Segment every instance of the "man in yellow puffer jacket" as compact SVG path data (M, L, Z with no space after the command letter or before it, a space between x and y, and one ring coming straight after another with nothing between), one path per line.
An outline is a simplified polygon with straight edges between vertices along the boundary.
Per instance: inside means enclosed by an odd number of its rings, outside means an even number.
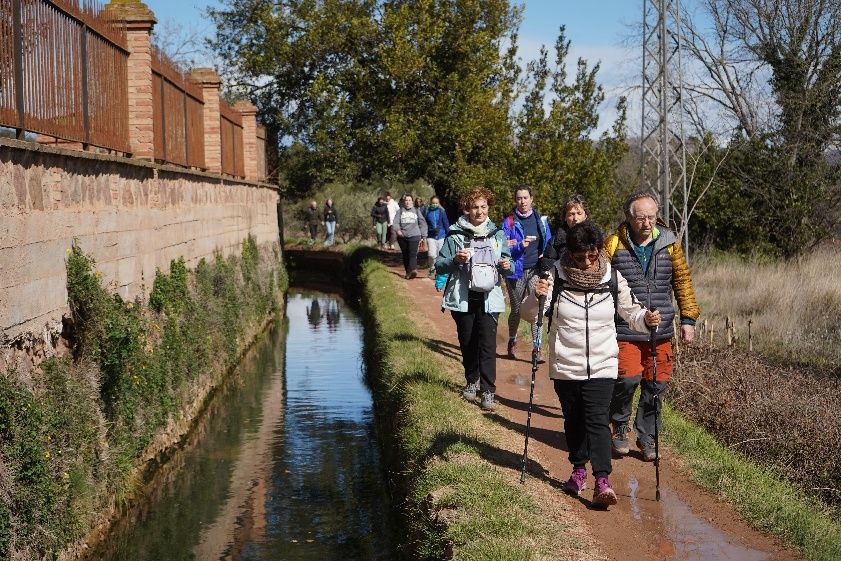
M612 443L614 452L622 456L629 452L628 434L632 399L637 386L641 385L641 394L635 422L637 445L646 461L654 461L655 395L663 396L672 371L673 354L671 340L674 334L672 321L676 314L672 299L673 293L677 301L680 314L680 336L682 341L688 343L694 338L695 324L700 312L695 296L689 269L675 234L658 222L658 204L649 192L640 192L629 197L624 206L626 220L615 233L605 240L605 250L612 264L626 279L634 295L643 306L660 310L662 320L655 334L657 362L657 382L652 379L653 361L649 335L632 331L624 320L617 318L616 324L619 349L619 370L610 410L614 434Z

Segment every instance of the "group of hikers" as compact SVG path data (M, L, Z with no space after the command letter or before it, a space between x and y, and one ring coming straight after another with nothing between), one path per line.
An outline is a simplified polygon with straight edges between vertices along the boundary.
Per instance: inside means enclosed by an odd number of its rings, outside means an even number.
M377 235L377 242L380 249L394 249L395 240L401 252L406 279L417 278L418 260L419 253L427 253L429 266L427 275L431 278L435 277L435 261L450 227L448 217L437 196L432 196L428 204L424 204L420 197L413 198L411 194L404 194L399 203L393 199L390 193L386 192L384 197L379 197L370 212Z
M593 504L605 507L618 501L609 481L612 455L629 455L632 399L638 385L642 389L634 424L637 445L645 462L659 459L654 440L659 428L659 400L666 391L673 364L673 322L679 310L680 339L686 343L693 340L695 322L700 314L686 260L675 234L658 220L658 204L651 194L640 192L628 198L623 208L625 221L608 237L588 218L588 205L582 196L572 195L563 203L561 224L553 234L546 218L535 211L532 188L523 184L514 189L515 207L498 228L488 217L495 196L486 188L474 188L460 199L462 214L453 225L444 227L447 218L435 222L435 229L406 195L393 221L401 247L416 251L403 252L407 278L415 278L417 244L423 236L437 241L428 247L435 276L444 277L442 308L450 311L456 326L466 382L462 395L490 411L495 410L496 338L499 315L506 307L501 285L507 286L510 310L506 356L513 360L519 351L517 332L521 319L532 323L532 372L544 361L540 347L542 318L547 317L549 344L548 369L563 412L564 430L572 472L563 489L576 497L587 485L587 462L595 479ZM544 305L528 310L535 299Z

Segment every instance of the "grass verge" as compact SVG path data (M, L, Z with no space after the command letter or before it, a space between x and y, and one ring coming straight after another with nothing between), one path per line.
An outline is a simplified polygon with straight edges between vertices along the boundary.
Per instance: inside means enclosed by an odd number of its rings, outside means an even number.
M810 561L836 561L841 558L841 526L828 509L809 499L794 486L783 481L771 468L758 466L721 444L710 434L669 407L663 406L664 440L680 454L692 477L698 484L734 505L737 510L756 527L775 536L797 548Z
M371 258L372 250L359 249L350 257L360 275L366 324L366 354L370 382L375 395L380 436L386 463L393 475L392 488L397 490L405 530L400 552L402 558L430 560L444 559L521 561L580 557L581 544L569 539L560 544L556 536L565 529L542 514L534 500L512 475L512 471L498 468L516 466L520 458L498 445L498 429L473 405L467 404L461 397L459 376L451 371L453 363L428 346L403 288L383 265Z

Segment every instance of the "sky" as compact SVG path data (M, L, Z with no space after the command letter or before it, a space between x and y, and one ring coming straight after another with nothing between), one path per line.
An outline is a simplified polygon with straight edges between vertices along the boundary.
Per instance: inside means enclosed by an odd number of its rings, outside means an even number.
M627 89L640 81L641 68L638 54L641 49L622 46L630 33L630 26L639 21L642 11L642 0L526 0L519 36L519 54L524 64L537 57L541 45L546 45L550 54L550 61L560 25L565 25L568 37L571 41L571 56L567 67L574 67L576 58L583 57L591 63L601 62L599 79L605 89L607 98L601 112L600 131L609 127L615 115L612 109L620 95L629 95L632 107L636 105L633 97L640 95ZM214 28L205 13L208 6L217 5L217 0L143 0L156 15L160 24L185 26L204 34L211 34Z

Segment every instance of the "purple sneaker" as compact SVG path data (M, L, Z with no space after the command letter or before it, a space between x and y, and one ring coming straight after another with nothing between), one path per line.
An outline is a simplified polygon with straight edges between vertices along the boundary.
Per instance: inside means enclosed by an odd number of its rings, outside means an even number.
M598 477L596 483L593 499L594 505L606 507L610 505L615 505L617 502L617 496L611 487L607 477Z
M565 484L563 490L567 493L573 496L578 496L582 490L586 488L586 483L587 473L585 468L581 467L575 467L569 479Z

